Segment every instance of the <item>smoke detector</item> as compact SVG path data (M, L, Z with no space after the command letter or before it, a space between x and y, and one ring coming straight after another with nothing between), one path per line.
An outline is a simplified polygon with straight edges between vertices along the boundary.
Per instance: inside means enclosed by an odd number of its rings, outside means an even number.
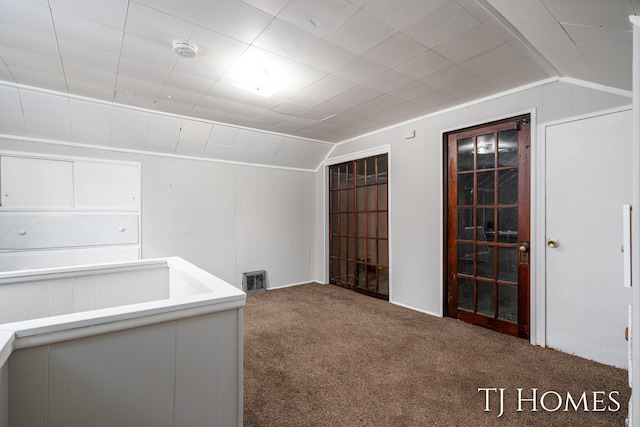
M184 40L174 40L172 43L174 52L181 57L186 58L191 58L196 56L198 49L197 45Z

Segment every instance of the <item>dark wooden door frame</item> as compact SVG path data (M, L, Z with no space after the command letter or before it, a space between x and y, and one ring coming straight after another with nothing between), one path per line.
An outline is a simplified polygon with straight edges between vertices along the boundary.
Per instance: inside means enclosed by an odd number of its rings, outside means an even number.
M448 136L452 134L472 133L480 129L510 123L521 128L521 133L526 150L519 150L518 159L519 200L518 213L518 221L520 225L523 220L522 215L528 213L527 227L519 227L518 240L530 241L530 220L532 215L530 202L531 186L531 135L530 114L521 115L443 133L443 225L444 229L443 248L443 312L445 316L451 316L449 284L453 279L454 274L449 267L449 246L454 228L450 227L449 220L450 201L449 178L453 165L449 153L449 145ZM488 319L486 324L479 325L524 338L529 339L531 322L530 313L530 290L531 286L530 281L531 275L530 264L525 266L520 265L518 273L518 283L524 283L525 278L528 286L524 287L518 286L518 323L515 328L492 328L493 319ZM465 321L465 312L458 311L455 316ZM527 162L523 161L523 156L527 156Z

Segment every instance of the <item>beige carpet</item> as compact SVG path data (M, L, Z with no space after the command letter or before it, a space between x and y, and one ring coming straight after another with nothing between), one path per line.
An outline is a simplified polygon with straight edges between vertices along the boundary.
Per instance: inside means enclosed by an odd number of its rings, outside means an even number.
M497 333L448 318L438 318L407 309L331 285L309 284L247 296L244 325L244 426L599 426L624 426L630 390L627 386L627 372L556 351L530 345L527 341ZM533 402L522 400L522 411L518 412L518 388L523 389L522 398L531 398L536 387L536 412L532 412ZM478 391L479 388L504 388L503 416L499 417L500 407L499 391ZM489 412L485 412L487 393L489 397ZM567 395L579 406L577 412Z

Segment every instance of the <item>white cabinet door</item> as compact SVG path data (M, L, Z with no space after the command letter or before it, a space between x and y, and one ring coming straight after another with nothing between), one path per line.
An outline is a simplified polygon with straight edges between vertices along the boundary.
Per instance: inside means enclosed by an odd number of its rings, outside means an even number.
M74 162L74 188L75 208L97 208L116 209L137 210L139 202L138 167L135 165L95 162L78 160Z
M558 124L546 126L546 342L548 346L607 364L623 367L627 366L627 345L623 334L627 323L627 307L630 302L630 290L623 287L623 259L621 251L622 236L621 207L632 199L632 145L631 141L632 121L631 111L627 110Z
M4 156L0 158L0 177L1 207L33 207L64 208L73 207L73 162L69 161Z

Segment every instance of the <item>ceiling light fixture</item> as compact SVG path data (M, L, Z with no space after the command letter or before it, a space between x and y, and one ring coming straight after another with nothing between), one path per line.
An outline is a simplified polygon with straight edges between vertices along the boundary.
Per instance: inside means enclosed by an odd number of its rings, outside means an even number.
M179 56L185 58L191 58L196 56L198 51L198 47L194 44L184 40L173 40L172 44L174 52Z
M263 97L269 97L285 86L288 79L288 74L282 65L278 61L275 56L259 51L253 50L244 55L234 66L229 72L233 79L233 86Z

